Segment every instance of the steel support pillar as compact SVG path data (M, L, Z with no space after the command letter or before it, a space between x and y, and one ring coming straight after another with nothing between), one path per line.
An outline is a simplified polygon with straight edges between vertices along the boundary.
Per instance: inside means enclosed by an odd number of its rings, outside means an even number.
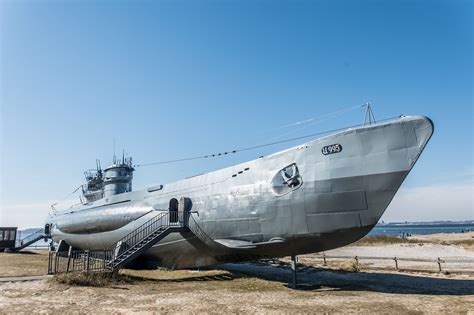
M291 264L292 278L292 282L290 285L291 288L296 289L297 287L297 272L296 257L297 256L293 255L291 257Z

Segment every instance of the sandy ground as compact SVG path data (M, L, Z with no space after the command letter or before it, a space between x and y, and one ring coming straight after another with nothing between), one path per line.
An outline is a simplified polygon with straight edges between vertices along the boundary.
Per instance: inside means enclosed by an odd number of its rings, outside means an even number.
M363 269L357 273L338 270L337 265L323 267L313 259L312 254L298 257L305 263L298 274L299 290L290 289L287 285L291 274L288 265L284 263L272 265L252 263L228 264L204 271L122 270L121 274L129 276L126 280L103 287L71 286L59 283L53 279L18 282L0 282L0 313L176 313L347 313L474 313L474 276L469 274L408 273L385 270L376 271ZM352 246L338 249L339 253L351 251L370 253L394 255L394 253L427 257L433 253L449 255L460 258L472 257L473 251L458 246L434 244L430 243L420 246L416 244L398 244L383 246ZM0 253L0 276L33 275L45 274L47 264L47 251L33 251L29 254L10 254Z
M124 270L123 273L135 276L131 281L100 288L71 286L59 284L52 280L0 283L0 311L7 313L151 313L318 313L324 312L381 313L463 313L474 312L474 282L472 278L466 277L441 275L433 276L376 272L339 272L316 268L299 272L300 289L294 290L287 287L290 272L287 267L260 266L252 264L230 264L222 267L227 270L217 270L196 272L188 271L142 271Z
M474 259L474 251L468 250L459 246L451 245L429 244L420 243L418 244L397 244L368 246L348 246L324 252L328 255L350 255L386 257L420 258L427 259L440 257L447 259L469 260Z
M438 265L435 261L439 258L444 261L441 266L443 271L453 272L468 271L468 270L474 274L474 250L470 250L456 245L445 245L429 243L424 243L414 244L411 243L407 244L397 244L364 246L348 246L325 252L327 256L358 256L361 265L367 268L378 268L395 269L395 262L391 259L395 257L399 259L428 259L434 262L422 262L399 260L398 267L402 269L438 271ZM314 264L317 263L322 263L322 259L317 257L321 255L305 255L300 258L301 262ZM364 257L380 257L391 258L388 260L384 260L364 259ZM332 259L327 259L327 262L332 262Z
M409 238L417 240L424 242L430 242L437 243L445 245L449 244L454 245L459 245L465 248L474 250L474 231L470 232L462 233L442 233L427 235L416 235Z

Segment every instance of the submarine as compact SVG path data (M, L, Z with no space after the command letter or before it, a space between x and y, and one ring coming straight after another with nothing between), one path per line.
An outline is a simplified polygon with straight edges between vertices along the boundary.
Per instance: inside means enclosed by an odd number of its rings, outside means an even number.
M136 191L132 190L134 167L131 158L114 159L112 164L103 170L98 166L95 170L85 172L86 184L82 186L81 204L70 208L51 211L46 220L46 229L55 242L62 242L75 249L94 250L113 248L120 241L161 214L170 216L169 222L181 222L181 210L187 212L189 229L167 234L140 253L139 260L170 268L190 268L270 257L290 256L325 251L350 244L365 236L377 223L425 148L434 131L433 121L424 116L401 116L390 120L341 130L257 159L163 185L151 186Z

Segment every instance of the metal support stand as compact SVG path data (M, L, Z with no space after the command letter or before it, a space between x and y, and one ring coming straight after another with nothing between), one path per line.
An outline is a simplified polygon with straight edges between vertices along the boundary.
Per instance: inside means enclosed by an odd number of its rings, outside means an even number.
M50 250L48 253L48 275L52 275L53 273L53 263L54 253Z
M291 256L291 260L292 278L292 282L290 285L291 288L296 289L297 287L297 273L296 256L294 255Z
M86 250L86 260L85 265L86 263L86 268L85 268L87 272L89 271L90 267L90 251L88 250Z
M67 267L66 272L67 274L69 271L70 265L72 253L72 246L69 246L68 255Z

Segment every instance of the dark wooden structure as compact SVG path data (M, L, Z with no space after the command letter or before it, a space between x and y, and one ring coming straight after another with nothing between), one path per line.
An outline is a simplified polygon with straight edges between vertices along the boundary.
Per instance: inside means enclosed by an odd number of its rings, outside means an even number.
M0 252L2 252L7 248L13 248L15 247L15 243L17 231L17 227L0 227Z

